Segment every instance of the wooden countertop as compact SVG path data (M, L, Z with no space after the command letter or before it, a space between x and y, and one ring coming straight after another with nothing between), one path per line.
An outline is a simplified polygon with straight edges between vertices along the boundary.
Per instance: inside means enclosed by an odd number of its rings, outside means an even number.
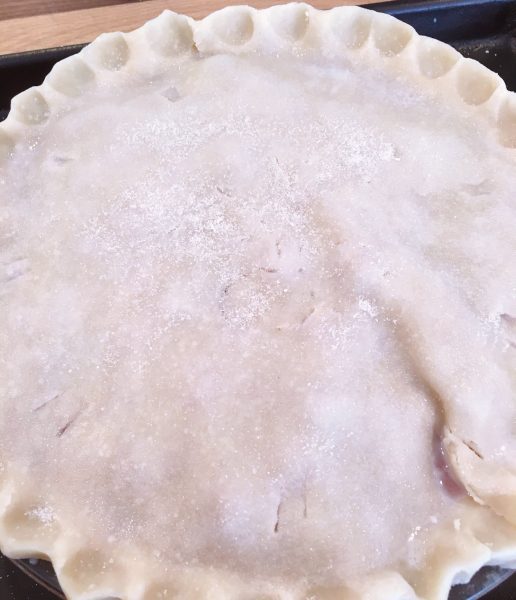
M166 9L199 18L225 5L247 3L258 8L280 3L280 0L134 0L127 2L110 0L0 0L0 54L7 54L45 48L88 42L101 33L107 31L128 31L139 26L149 19L156 16ZM358 3L353 0L312 0L312 4L319 8L329 8L336 5ZM360 4L372 3L376 0L360 0Z

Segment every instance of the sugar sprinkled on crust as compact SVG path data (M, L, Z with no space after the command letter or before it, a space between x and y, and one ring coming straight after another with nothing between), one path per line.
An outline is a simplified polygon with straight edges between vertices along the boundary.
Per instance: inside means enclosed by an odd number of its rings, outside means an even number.
M287 584L303 579L308 587L338 585L356 575L400 565L410 573L432 556L434 535L446 523L459 534L465 523L436 462L434 433L444 421L484 459L511 465L515 449L510 437L503 448L483 426L486 417L504 440L514 392L509 380L515 272L510 258L515 242L511 222L514 175L509 155L454 109L435 108L436 99L403 79L395 80L377 70L357 71L346 62L251 56L213 56L176 67L133 92L130 82L119 85L117 109L107 87L89 109L87 91L82 112L50 116L46 132L18 144L10 173L24 172L24 178L1 175L7 199L2 209L2 332L12 343L0 373L9 380L6 418L32 433L29 447L15 426L1 437L0 450L27 465L43 496L60 480L69 498L56 498L54 506L27 513L45 523L55 514L87 523L93 541L124 540L148 551L161 565L215 566L246 578L272 576ZM97 484L84 492L84 481L94 471Z

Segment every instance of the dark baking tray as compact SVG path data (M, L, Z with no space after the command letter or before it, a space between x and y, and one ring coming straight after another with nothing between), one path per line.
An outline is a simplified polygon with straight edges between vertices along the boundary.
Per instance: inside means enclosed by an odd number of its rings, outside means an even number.
M496 72L504 79L508 89L516 91L516 0L422 0L413 2L399 1L385 2L367 6L372 9L393 15L413 26L418 32L451 44L464 55L477 60ZM79 51L83 45L64 47L0 56L0 121L7 115L11 98L28 87L40 84L45 76L56 62ZM470 585L456 587L452 596L458 600L483 597L487 600L516 600L516 574L509 578L504 584L489 593L490 585L502 582L509 573L486 569L481 572ZM57 590L57 583L51 570L44 564L31 561L18 561L19 566L50 590ZM14 589L13 600L21 598ZM0 584L2 599L4 593Z
M516 0L424 0L409 2L397 0L393 2L385 2L367 6L369 8L394 15L413 26L419 33L433 37L451 44L466 56L474 58L499 74L505 81L508 88L516 92ZM45 76L56 62L79 51L82 45L71 46L0 56L0 120L7 115L11 97L31 86L40 84Z

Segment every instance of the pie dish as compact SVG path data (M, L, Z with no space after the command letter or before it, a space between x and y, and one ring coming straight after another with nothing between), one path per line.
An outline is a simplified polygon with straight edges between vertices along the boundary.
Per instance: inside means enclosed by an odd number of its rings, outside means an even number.
M105 34L75 56L57 64L42 85L14 98L8 119L0 127L0 382L0 546L9 557L49 557L67 596L73 600L252 599L434 600L446 598L451 584L466 581L484 564L510 565L516 560L516 200L516 99L494 73L391 17L351 6L321 12L305 4L288 4L259 11L245 6L222 9L199 21L167 11L134 32Z

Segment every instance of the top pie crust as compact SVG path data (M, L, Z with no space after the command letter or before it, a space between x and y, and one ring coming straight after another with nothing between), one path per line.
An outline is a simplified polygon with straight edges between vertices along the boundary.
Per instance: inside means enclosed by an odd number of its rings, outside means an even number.
M514 437L516 373L516 247L515 218L516 98L494 73L391 17L351 6L319 11L302 3L259 10L244 6L224 9L198 21L167 11L135 32L104 34L77 55L56 65L43 84L13 98L11 114L0 128L0 546L11 557L50 557L66 594L72 599L283 598L398 600L446 598L453 582L467 581L484 563L511 565L516 558L516 446Z

